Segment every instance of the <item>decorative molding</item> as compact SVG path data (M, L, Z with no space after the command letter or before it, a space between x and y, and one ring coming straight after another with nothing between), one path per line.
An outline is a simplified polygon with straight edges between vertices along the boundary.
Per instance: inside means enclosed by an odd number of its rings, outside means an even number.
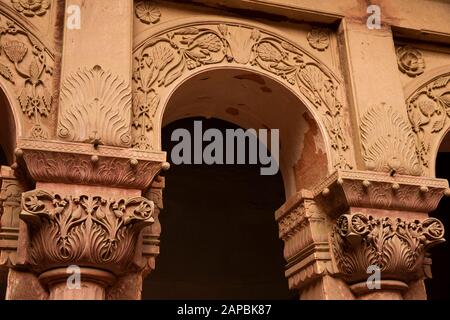
M51 3L50 0L11 0L12 6L13 6L15 10L28 17L41 16L45 15L45 14L50 7Z
M404 120L400 114L393 110L391 106L386 106L384 103L378 106L373 107L363 116L360 127L363 153L363 157L367 168L370 170L408 175L422 175L422 170L415 151L415 141L413 133L410 127Z
M427 82L410 95L406 101L408 117L413 131L416 138L416 152L422 167L426 168L430 168L430 152L433 148L432 143L435 135L444 132L448 125L448 118L450 115L450 73L445 73Z
M97 65L90 69L80 69L66 78L61 87L60 100L60 109L58 125L58 136L68 141L86 142L125 147L129 147L131 140L130 132L131 116L131 90L126 82L110 72L104 70Z
M383 279L394 279L407 282L411 280L431 277L431 271L429 267L427 250L433 246L444 241L444 226L438 219L430 218L421 221L417 220L409 221L399 218L377 218L359 213L340 215L335 225L332 235L332 250L337 267L347 281L356 282L367 280L367 268L371 265L375 265L380 268Z
M3 166L2 165L0 175L0 246L0 268L7 267L11 267L16 265L17 257L17 251L19 236L19 215L21 208L21 195L25 190L25 188L19 180L15 177L11 168Z
M271 73L281 78L310 101L316 108L327 130L333 154L333 163L336 168L351 169L348 140L344 127L343 105L340 99L341 91L340 84L324 66L302 49L276 36L255 28L228 24L216 24L214 25L188 26L170 31L163 35L151 37L140 46L135 56L133 99L133 147L146 150L153 148L153 133L155 116L160 108L161 88L167 87L184 74L200 67L223 63L245 65Z
M153 1L147 0L142 0L144 1L139 1L136 3L135 10L135 14L138 19L143 23L148 24L152 24L156 23L160 20L161 14L160 10L157 8Z
M42 118L47 118L52 110L53 97L48 89L44 78L44 74L53 75L53 68L47 61L51 58L48 52L38 41L35 37L12 21L0 16L0 75L13 84L17 85L20 89L20 93L17 97L22 111L31 121L30 136L36 139L48 139L48 130L42 122Z
M284 242L284 256L287 262L286 271L290 289L294 288L299 289L304 287L312 280L325 275L333 273L328 238L329 232L327 218L312 199L307 198L300 198L289 206L284 206L276 211L276 219L279 225L279 236Z
M398 66L400 71L406 74L411 77L415 77L423 73L425 69L425 62L422 55L420 51L409 46L401 46L396 49Z
M101 148L97 151L91 146L91 151L85 153L76 148L64 148L65 142L55 142L56 145L46 141L43 146L32 143L23 143L23 140L19 140L18 147L16 154L19 164L23 164L34 181L74 184L97 185L145 190L149 188L154 178L164 168L164 162L156 157L138 158L134 158L126 153L122 155L118 151L116 154L108 152L102 152Z
M307 39L312 48L313 48L319 51L323 51L328 48L330 41L330 32L328 29L315 27L307 34Z
M387 173L367 171L337 171L326 179L318 184L313 191L313 198L320 208L330 215L335 216L345 212L350 207L367 208L427 213L436 209L440 200L448 188L448 181L445 179L439 179L416 176L391 175Z
M123 199L106 199L100 196L90 195L82 195L77 197L52 194L43 190L34 190L22 194L22 211L19 217L29 225L30 245L29 261L35 271L40 272L64 265L75 264L82 266L88 266L92 265L119 274L126 272L131 266L134 258L137 239L142 228L153 223L154 202L142 197Z

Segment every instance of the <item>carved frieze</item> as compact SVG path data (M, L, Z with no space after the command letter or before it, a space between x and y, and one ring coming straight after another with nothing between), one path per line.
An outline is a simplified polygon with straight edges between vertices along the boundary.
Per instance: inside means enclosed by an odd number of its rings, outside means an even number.
M444 241L444 226L440 221L434 218L429 218L421 221L417 220L410 221L399 218L393 218L387 217L377 218L359 213L341 215L337 221L332 234L332 244L334 257L337 265L344 278L352 282L367 281L367 268L372 265L380 268L382 278L406 281L427 277L431 277L431 271L427 262L427 250L433 246Z
M43 119L48 118L52 110L53 98L48 83L48 79L45 75L52 75L53 71L52 62L53 58L46 48L30 33L18 25L14 22L7 19L0 15L0 75L5 79L15 85L20 91L17 96L22 112L30 121L29 135L36 139L47 139L49 134Z
M444 133L449 123L448 118L450 114L450 74L448 73L434 78L423 85L412 94L408 98L406 102L408 115L409 120L416 139L416 147L415 149L421 165L425 168L429 168L431 159L430 153L434 147L433 140L439 138L439 134Z
M370 170L410 175L419 175L423 172L415 151L415 140L411 128L401 115L385 104L370 108L362 118L360 127L363 152L363 157L366 163L366 167Z
M29 225L30 241L30 262L35 270L40 271L63 265L74 264L85 266L91 265L118 273L124 272L129 268L135 254L135 245L141 229L153 223L154 203L143 197L120 199L107 199L101 196L92 195L70 196L64 196L47 192L43 190L34 190L22 194L22 210L20 217Z
M97 65L90 69L83 68L68 76L61 85L59 118L58 125L58 136L69 141L86 142L126 147L130 145L131 139L130 133L131 117L131 91L128 83L106 70Z
M160 110L161 88L167 87L184 74L200 67L222 63L241 65L245 65L271 73L287 82L294 90L299 92L315 106L328 132L336 168L351 168L348 139L345 129L344 114L340 83L327 68L300 48L276 36L255 28L226 24L188 26L149 38L140 46L135 55L133 99L133 114L132 147L143 149L154 149L153 130L155 130L155 118Z

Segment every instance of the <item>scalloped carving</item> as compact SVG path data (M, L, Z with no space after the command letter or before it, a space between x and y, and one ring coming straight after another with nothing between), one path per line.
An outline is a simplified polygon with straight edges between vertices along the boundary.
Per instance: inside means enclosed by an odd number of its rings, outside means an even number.
M364 116L360 125L364 160L368 169L376 171L395 173L410 175L420 175L422 171L419 161L415 152L415 142L412 130L403 118L389 106L382 105L371 108Z
M110 145L126 147L130 145L131 139L130 131L131 119L131 91L129 85L117 76L108 71L104 71L100 66L96 65L91 69L81 69L66 78L61 88L61 96L60 113L58 127L58 136L66 140L81 142L95 142Z

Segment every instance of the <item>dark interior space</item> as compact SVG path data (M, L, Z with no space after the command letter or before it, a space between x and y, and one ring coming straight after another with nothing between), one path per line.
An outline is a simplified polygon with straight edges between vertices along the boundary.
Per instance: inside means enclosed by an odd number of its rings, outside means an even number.
M430 250L432 261L433 261L432 268L433 279L428 279L425 281L427 290L428 299L445 299L449 299L450 295L450 244L448 236L450 229L450 197L443 197L439 204L438 208L429 215L438 218L444 225L446 233L445 237L447 241L438 245ZM439 152L436 161L436 177L439 178L450 179L450 152Z
M283 182L281 175L267 176L260 175L260 165L171 165L171 169L166 174L166 188L164 192L164 208L160 216L162 228L161 243L161 253L156 262L156 269L145 279L142 299L296 299L298 294L288 290L287 280L284 275L283 243L278 237L278 228L273 213L285 202ZM169 163L171 150L176 143L170 141L172 131L177 128L186 128L193 134L193 121L201 118L189 118L176 121L166 126L163 131L163 150L167 151ZM203 129L216 128L224 133L227 128L235 129L239 127L225 121L214 119L203 119Z

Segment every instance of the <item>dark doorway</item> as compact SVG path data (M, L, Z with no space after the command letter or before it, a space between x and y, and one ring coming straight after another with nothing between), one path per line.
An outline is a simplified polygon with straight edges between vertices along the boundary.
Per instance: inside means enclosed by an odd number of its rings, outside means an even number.
M430 250L432 261L433 261L432 268L433 279L429 279L425 281L427 290L428 299L450 299L450 277L449 273L450 269L450 245L448 236L450 231L450 198L446 197L443 197L437 209L429 215L438 219L444 224L446 235L445 233L446 242L438 245ZM439 178L450 179L450 152L439 152L436 161L436 177Z
M285 201L282 177L280 173L273 176L260 176L260 165L173 165L166 175L166 188L164 192L164 208L160 216L162 228L161 243L161 253L156 262L156 269L144 280L143 299L285 299L296 298L296 294L288 290L287 280L284 275L283 243L278 237L278 228L273 214ZM198 119L190 118L176 121L166 126L163 131L163 150L167 150L170 163L170 152L176 142L170 142L171 132L177 128L185 128L193 134L193 121ZM234 129L239 128L231 123L215 119L203 119L203 129L214 128L224 131L228 128Z

